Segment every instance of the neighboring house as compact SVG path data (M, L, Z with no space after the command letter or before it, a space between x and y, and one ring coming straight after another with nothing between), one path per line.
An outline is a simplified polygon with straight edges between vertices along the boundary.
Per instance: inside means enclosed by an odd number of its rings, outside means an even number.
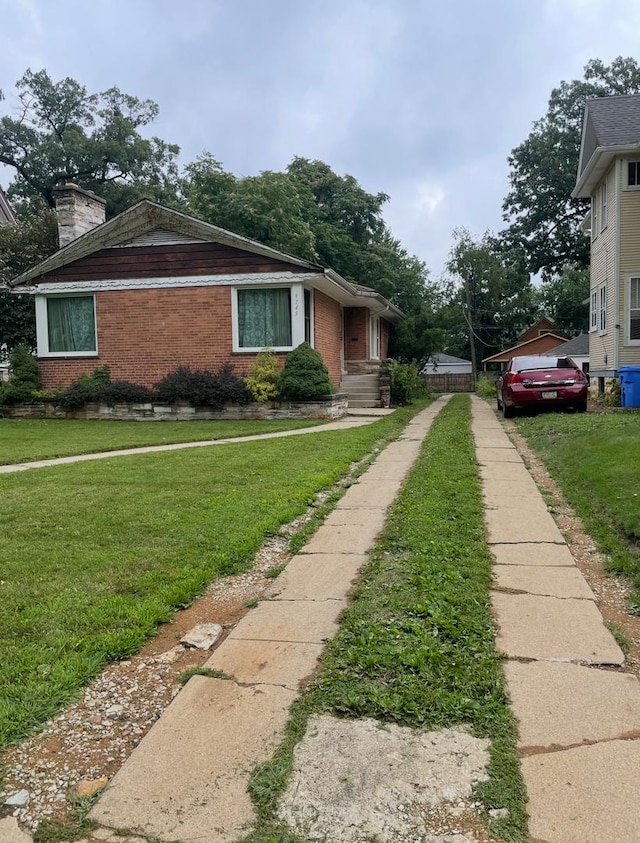
M13 224L17 224L18 220L17 216L8 199L3 189L0 186L0 224L6 223Z
M607 380L616 377L622 365L640 365L640 94L599 98L586 101L577 182L571 197L591 199L591 209L584 222L585 230L590 228L591 244L590 323L589 338L590 374L598 392L605 390Z
M566 356L571 357L574 361L585 373L589 373L590 369L589 346L589 334L583 333L561 345L557 346L545 354L562 357Z
M422 370L422 373L426 375L457 374L470 374L472 371L472 362L467 360L443 353L435 353L429 359Z
M567 341L566 337L552 331L550 327L553 323L547 316L521 334L518 343L511 347L483 359L482 362L484 371L505 369L509 361L512 357L524 355L536 355L551 351Z
M180 365L211 369L230 361L238 373L246 373L259 351L270 347L281 357L305 340L321 353L336 388L344 372L365 367L375 370L386 356L391 329L404 315L381 295L367 287L353 285L328 268L297 258L145 199L104 223L104 202L93 194L68 184L55 190L61 249L11 282L12 288L35 295L38 358L45 389L64 385L107 364L113 379L124 379L150 386Z

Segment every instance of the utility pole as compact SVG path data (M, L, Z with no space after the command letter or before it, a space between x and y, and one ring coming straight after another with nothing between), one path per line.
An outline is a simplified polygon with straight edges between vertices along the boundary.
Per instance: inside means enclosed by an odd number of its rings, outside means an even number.
M473 323L471 301L471 291L469 279L463 277L465 291L466 307L465 319L469 330L469 335L470 349L472 368L472 386L474 391L476 387L476 382L477 366L476 359L475 336L473 327Z

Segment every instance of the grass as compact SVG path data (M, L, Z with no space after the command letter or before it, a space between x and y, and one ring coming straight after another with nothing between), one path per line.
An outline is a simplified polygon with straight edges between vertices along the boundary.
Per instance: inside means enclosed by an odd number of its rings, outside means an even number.
M264 539L304 511L318 491L331 486L380 441L396 436L422 404L399 411L372 424L348 430L320 432L313 435L131 457L47 468L0 477L0 749L32 732L52 716L110 661L133 654L176 607L188 605L212 579L246 569Z
M0 465L110 450L244 436L315 426L323 422L316 420L290 420L198 421L181 422L163 421L136 422L118 421L41 420L7 419L0 418Z
M547 414L517 420L518 429L543 461L603 554L608 571L627 575L636 591L631 598L631 610L640 614L640 490L638 484L638 467L640 463L640 414L632 412L565 414Z
M489 599L492 560L484 539L483 510L469 420L469 398L453 398L436 419L413 472L391 511L389 522L356 591L352 604L344 615L338 636L328 645L321 674L305 697L294 706L286 740L272 761L259 768L250 787L262 821L257 831L246 840L252 843L293 843L294 837L275 823L275 805L291 769L293 746L302 738L309 713L327 711L345 717L369 717L424 729L436 729L470 723L475 735L491 739L490 781L479 786L476 792L485 809L508 808L508 817L491 821L493 835L507 841L527 840L524 794L517 755L515 722L508 706L498 654L494 645L494 628Z

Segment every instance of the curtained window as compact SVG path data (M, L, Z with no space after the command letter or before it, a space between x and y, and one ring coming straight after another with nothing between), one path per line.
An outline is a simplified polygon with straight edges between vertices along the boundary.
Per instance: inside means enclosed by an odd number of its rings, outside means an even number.
M238 326L238 343L240 348L288 348L292 346L291 290L287 288L269 288L265 289L238 289L237 294Z
M93 295L53 298L47 298L48 349L49 353L82 352L96 352L96 339L94 301Z

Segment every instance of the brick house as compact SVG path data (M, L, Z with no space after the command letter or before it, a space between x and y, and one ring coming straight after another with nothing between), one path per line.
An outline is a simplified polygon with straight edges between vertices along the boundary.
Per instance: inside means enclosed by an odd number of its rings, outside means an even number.
M404 317L389 301L368 287L351 284L333 271L144 199L105 223L103 200L69 183L55 190L61 249L11 282L11 288L35 295L38 359L45 388L61 387L101 366L108 365L113 379L124 379L150 386L179 365L211 369L229 361L237 373L246 373L259 351L271 347L283 361L285 354L306 340L321 353L336 389L347 372L377 371L387 352L391 328Z

